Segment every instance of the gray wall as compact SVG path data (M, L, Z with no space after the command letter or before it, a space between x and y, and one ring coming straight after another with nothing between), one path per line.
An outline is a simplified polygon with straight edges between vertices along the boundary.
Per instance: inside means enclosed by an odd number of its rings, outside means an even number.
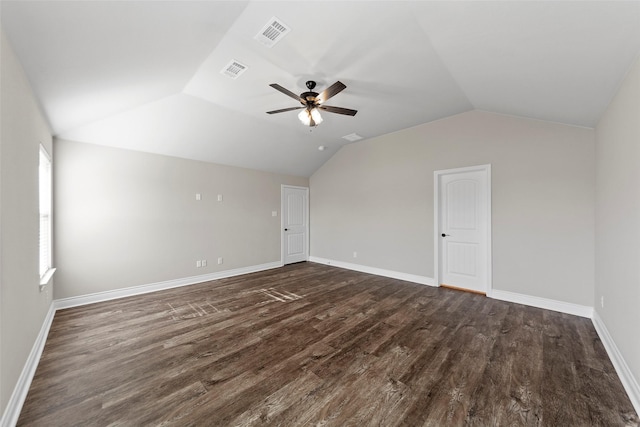
M60 140L54 142L56 165L54 176L55 194L55 218L57 278L55 292L56 299L89 294L280 261L280 210L281 184L308 186L308 179L101 146ZM196 268L196 260L208 260L207 268ZM223 257L225 263L217 265L217 257ZM196 201L196 192L202 194L202 200ZM217 194L222 194L223 202L217 202ZM278 217L272 217L272 211L278 211Z
M311 255L330 259L434 278L433 171L438 170L492 163L493 288L587 306L593 306L594 272L594 243L595 143L594 130L474 111L346 146L310 177L311 223ZM358 259L352 257L353 251L358 251Z
M636 379L640 384L640 339L637 331L640 324L640 97L640 60L638 60L629 73L619 91L597 126L596 175L596 256L595 307ZM604 308L600 303L604 296Z
M51 155L51 134L36 101L23 70L4 34L0 30L0 89L0 233L1 237L0 250L0 406L3 413L43 323L51 303L50 285L40 292L39 285L39 249L38 178L39 144L42 143Z

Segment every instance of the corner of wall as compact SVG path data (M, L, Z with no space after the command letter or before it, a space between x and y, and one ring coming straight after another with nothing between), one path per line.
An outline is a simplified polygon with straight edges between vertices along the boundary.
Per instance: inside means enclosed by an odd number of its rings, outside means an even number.
M624 357L618 348L615 342L611 336L604 322L596 310L593 314L592 322L615 369L637 413L640 414L640 386L635 378Z

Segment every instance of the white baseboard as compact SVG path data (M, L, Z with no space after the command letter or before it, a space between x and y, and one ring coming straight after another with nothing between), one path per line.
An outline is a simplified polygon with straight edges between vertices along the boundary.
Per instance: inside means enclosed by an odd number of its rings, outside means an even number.
M11 396L8 402L0 422L0 426L7 427L16 425L23 405L27 395L45 345L46 341L55 313L55 306L52 301L41 328L21 373Z
M333 260L311 256L308 261L312 262L319 263L356 271L402 280L430 286L437 286L434 279L424 276L416 275L373 267Z
M496 299L509 302L517 303L530 306L559 312L587 318L592 318L593 312L593 307L580 305L561 301L544 298L494 289L486 296Z
M598 313L594 311L592 319L594 326L621 381L635 409L636 413L640 415L640 386L619 350Z
M593 313L592 307L543 298L505 291L497 290L493 290L486 296L496 299L535 307L575 315L582 317L591 318ZM388 270L356 264L311 256L309 261L367 273L387 277L433 286L438 286L433 278Z
M214 280L246 274L281 267L283 264L279 261L269 263L223 271L202 275L188 277L143 285L116 290L100 292L81 296L59 299L54 301L56 310L74 307L127 297L179 287L191 285Z

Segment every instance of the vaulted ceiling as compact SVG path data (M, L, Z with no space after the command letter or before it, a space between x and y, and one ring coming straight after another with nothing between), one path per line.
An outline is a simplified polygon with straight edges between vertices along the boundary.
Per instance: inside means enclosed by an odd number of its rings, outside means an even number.
M587 127L595 126L640 50L640 1L567 2L327 1L1 1L2 28L18 56L56 136L72 140L308 177L347 141L341 137L355 133L366 139L475 109ZM298 122L296 111L270 115L265 111L296 106L296 101L268 86L275 82L296 93L302 93L307 80L317 80L319 91L339 80L348 86L326 104L359 110L355 117L323 113L324 122L313 129ZM275 46L267 47L254 38L274 16L291 29ZM234 80L221 72L232 59L246 65L246 71Z

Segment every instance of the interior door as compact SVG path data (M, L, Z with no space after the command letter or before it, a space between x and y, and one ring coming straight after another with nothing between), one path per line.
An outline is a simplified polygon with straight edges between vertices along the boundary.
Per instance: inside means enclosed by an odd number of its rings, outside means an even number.
M440 240L440 284L447 286L465 289L475 292L487 294L488 286L488 231L490 227L488 223L488 174L486 170L472 170L440 174L439 179L439 211L440 226L438 231Z
M282 237L283 259L283 263L287 264L304 261L308 260L308 216L308 188L287 186L282 186L282 218L283 232Z

